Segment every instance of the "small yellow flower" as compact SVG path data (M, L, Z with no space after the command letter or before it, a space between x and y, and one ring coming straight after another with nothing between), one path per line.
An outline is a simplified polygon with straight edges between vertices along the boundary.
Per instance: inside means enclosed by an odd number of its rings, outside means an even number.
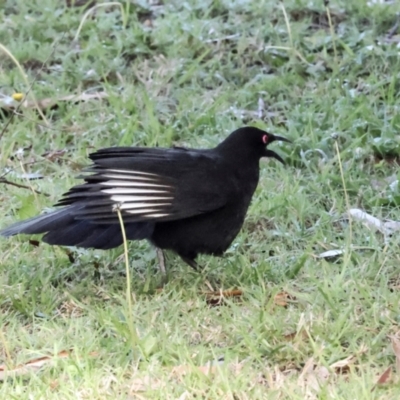
M13 95L12 93L12 98L17 101L21 101L23 99L24 95L23 93L14 93Z

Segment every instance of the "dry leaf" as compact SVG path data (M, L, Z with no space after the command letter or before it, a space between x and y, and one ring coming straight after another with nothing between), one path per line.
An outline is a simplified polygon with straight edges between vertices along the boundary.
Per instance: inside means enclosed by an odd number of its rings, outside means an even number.
M63 156L66 152L65 148L61 150L47 151L41 155L43 157L52 162L54 162Z
M206 295L206 300L207 304L215 306L216 305L223 305L226 298L239 298L243 295L243 291L239 289L234 289L236 290L220 291L214 291L204 292L202 293Z
M379 231L385 235L390 235L396 231L400 230L400 221L386 220L385 222L371 215L360 209L350 209L348 213L353 219L364 223L367 227L371 229L375 229Z
M10 377L14 377L23 375L28 374L31 372L37 372L43 367L47 365L51 365L56 359L65 358L70 358L73 350L63 350L55 356L48 356L42 357L29 361L14 368L9 369L6 365L0 365L0 381L4 381L6 379ZM98 352L92 352L88 355L93 356L97 356Z
M58 380L54 380L52 381L51 381L49 385L51 390L54 390L58 388L59 386L59 382Z
M71 299L65 301L58 307L57 311L58 315L66 316L66 317L70 319L73 318L78 318L82 316L83 312L83 311L82 307L77 304Z
M371 390L371 391L375 390L376 386L388 383L391 377L391 374L392 368L390 365L379 378L377 382L373 387Z
M284 335L284 340L289 341L291 341L297 338L299 338L303 340L306 340L310 337L305 329L301 329L300 331L297 331Z
M296 331L294 332L293 332L289 334L284 335L284 340L289 341L293 340L297 335L297 331Z
M331 370L334 370L338 375L338 373L343 374L348 372L349 370L350 365L354 363L355 359L355 357L356 356L352 355L344 359L337 361L334 363L330 365Z
M289 303L297 299L296 298L288 293L286 292L280 292L276 294L274 298L274 304L280 306L284 307L288 306Z
M383 227L383 222L379 219L371 215L360 209L350 209L348 213L352 218L361 222L362 222L371 229L374 228L382 232L383 232L384 228Z

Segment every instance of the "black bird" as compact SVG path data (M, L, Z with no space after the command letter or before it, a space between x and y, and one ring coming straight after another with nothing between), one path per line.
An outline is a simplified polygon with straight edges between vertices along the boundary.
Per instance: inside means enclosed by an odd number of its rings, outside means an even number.
M197 270L196 258L198 254L209 254L221 256L233 241L243 224L248 207L259 180L259 162L262 157L272 157L283 163L282 157L266 147L274 141L290 141L286 138L274 135L254 127L244 127L236 130L214 149L207 149L119 147L102 149L90 155L93 164L84 171L92 173L78 178L83 178L86 182L70 189L57 204L61 209L20 222L0 231L0 235L35 234L45 233L43 241L53 245L76 246L85 248L108 249L121 245L123 240L116 208L121 212L128 240L147 239L159 249L171 249L187 263Z

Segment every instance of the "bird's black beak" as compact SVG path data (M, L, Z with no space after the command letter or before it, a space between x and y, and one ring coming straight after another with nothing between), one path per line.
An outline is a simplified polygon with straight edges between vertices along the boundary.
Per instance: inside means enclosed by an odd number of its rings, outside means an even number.
M282 141L290 143L293 143L290 140L284 137L275 135L273 137L274 142L275 141Z
M265 150L264 156L274 158L276 159L284 165L285 165L285 163L281 156L272 150L266 149ZM276 135L270 135L269 138L270 139L268 144L274 141L282 141L290 143L292 143L290 140L284 137Z
M282 163L284 166L285 164L285 163L281 156L275 152L271 150L267 149L266 149L264 153L264 156L267 157L271 157L276 159Z

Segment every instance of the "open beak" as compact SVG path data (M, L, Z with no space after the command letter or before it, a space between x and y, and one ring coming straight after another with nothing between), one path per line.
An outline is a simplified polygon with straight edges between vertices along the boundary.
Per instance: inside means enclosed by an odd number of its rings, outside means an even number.
M285 164L285 163L281 156L275 152L271 150L267 149L265 149L265 156L268 157L274 158L283 164ZM272 137L270 140L270 142L277 141L282 141L290 143L292 143L290 140L284 137L275 135L271 135Z
M269 157L274 158L281 162L281 163L285 165L285 163L281 156L275 152L271 150L267 149L266 148L264 155L264 157Z
M282 141L290 143L293 143L290 140L284 137L280 136L274 135L274 140L277 141Z

